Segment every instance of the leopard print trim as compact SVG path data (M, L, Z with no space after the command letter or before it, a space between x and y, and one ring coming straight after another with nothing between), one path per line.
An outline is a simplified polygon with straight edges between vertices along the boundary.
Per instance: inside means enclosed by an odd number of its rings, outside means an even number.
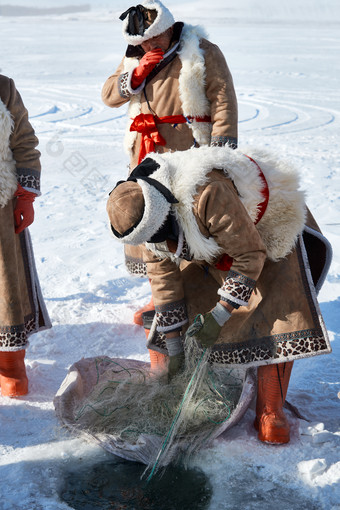
M27 317L24 324L17 326L8 326L0 327L0 350L5 351L15 351L19 350L24 349L28 346L28 341L27 337L29 333L35 331L35 320L33 314Z
M20 185L24 188L36 191L40 196L40 172L37 171L32 169L26 168L17 168L17 178Z
M212 136L210 146L213 147L223 147L227 144L230 148L235 149L237 148L238 144L237 138L233 137L223 136Z
M168 304L159 306L155 306L156 315L157 331L162 332L167 332L172 331L187 323L188 321L186 306L184 300L179 301Z
M191 255L189 247L187 243L184 234L182 241L182 246L180 252L176 251L176 254L170 251L167 242L165 241L158 243L147 243L147 248L151 251L158 257L162 259L168 258L179 265L179 261L182 259L189 261L193 261L193 255ZM179 245L181 239L178 239L177 250Z
M148 349L151 349L164 354L168 355L168 353L166 345L166 337L164 333L157 331L153 335L152 339L148 339L147 343L146 345Z
M124 98L130 98L131 94L129 91L128 85L129 79L129 73L127 72L122 74L118 77L118 88L120 96Z
M218 294L240 305L247 305L256 283L254 280L234 271L230 270L222 286L218 291Z
M147 277L147 271L146 264L142 262L132 260L126 260L125 263L127 269L130 274L134 276L145 277Z
M178 256L178 258L183 259L189 261L193 260L193 255L191 255L190 250L184 235L183 236L183 245L180 253Z
M209 358L209 362L229 365L239 364L258 365L273 362L278 363L292 361L296 359L309 357L320 354L325 354L331 352L321 331L317 330L307 330L294 333L295 334L276 335L247 343L242 343L219 346L215 346Z

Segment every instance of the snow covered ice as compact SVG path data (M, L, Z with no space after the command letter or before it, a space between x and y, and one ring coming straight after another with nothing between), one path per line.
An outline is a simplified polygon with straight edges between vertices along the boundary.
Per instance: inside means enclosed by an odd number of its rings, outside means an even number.
M148 281L131 278L125 270L121 246L110 237L105 209L107 195L117 180L126 175L128 159L122 148L126 119L126 107L111 111L100 101L102 83L117 67L125 48L118 15L132 3L124 0L100 1L6 0L5 5L38 8L89 4L89 10L32 16L5 16L0 14L1 73L13 77L30 113L31 121L39 138L42 155L42 195L35 203L36 218L31 230L38 272L53 328L33 336L26 357L30 389L26 397L15 399L0 397L0 508L4 510L49 510L72 508L58 496L66 472L114 461L100 447L85 442L62 430L56 419L52 401L70 365L81 358L101 355L147 360L144 331L132 323L133 313L150 298ZM334 251L333 264L318 298L332 342L333 354L297 361L294 366L287 398L309 421L299 419L287 412L292 428L290 445L276 447L259 443L253 427L254 409L249 409L241 423L192 460L192 467L202 470L211 487L210 509L271 509L279 506L286 509L340 509L340 383L339 379L340 283L340 157L339 150L340 118L340 3L336 0L289 0L281 4L271 1L239 0L237 4L228 0L216 0L212 2L171 0L168 4L177 19L205 26L211 40L220 46L232 72L239 103L239 146L261 146L292 160L301 171L307 202Z

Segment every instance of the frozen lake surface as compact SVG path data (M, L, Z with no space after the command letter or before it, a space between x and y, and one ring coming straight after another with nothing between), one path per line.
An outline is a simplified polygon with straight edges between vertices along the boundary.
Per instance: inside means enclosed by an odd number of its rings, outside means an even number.
M122 250L109 235L105 206L108 193L118 179L126 175L128 159L122 148L126 119L126 107L111 111L100 100L102 82L117 68L125 49L118 15L131 5L125 1L27 1L25 6L38 9L89 4L90 11L29 16L0 16L1 73L13 78L23 98L40 141L43 168L42 195L35 203L36 219L31 228L38 272L53 328L33 336L26 357L31 393L19 399L0 398L0 509L5 510L49 510L87 507L81 498L92 493L98 495L98 508L121 508L108 505L112 498L132 497L129 508L146 508L145 491L139 480L139 466L126 464L107 454L97 446L74 437L60 428L54 413L53 398L71 365L80 358L101 355L148 360L143 329L132 324L133 313L149 299L149 282L131 278L125 270ZM291 416L292 437L290 445L275 447L259 443L253 428L254 410L249 409L241 422L208 450L203 451L194 458L187 474L172 471L162 490L168 491L169 507L159 501L158 508L190 508L185 500L175 502L171 497L186 498L186 486L206 487L200 505L211 510L230 509L271 510L275 507L296 510L340 510L340 503L340 399L339 362L340 300L340 157L339 150L340 118L340 4L335 1L288 1L279 7L269 1L242 0L236 4L220 0L212 2L172 0L171 7L177 19L205 26L211 40L220 46L232 71L239 103L239 143L241 147L265 147L281 157L291 159L300 170L308 204L324 233L333 245L334 260L319 299L332 342L333 354L295 362L287 398L310 422ZM70 479L76 488L73 501L80 500L79 506L70 506ZM133 489L131 496L121 492L128 478ZM149 501L157 501L159 488L150 488ZM17 2L9 0L5 3L13 7ZM116 487L117 477L123 481Z

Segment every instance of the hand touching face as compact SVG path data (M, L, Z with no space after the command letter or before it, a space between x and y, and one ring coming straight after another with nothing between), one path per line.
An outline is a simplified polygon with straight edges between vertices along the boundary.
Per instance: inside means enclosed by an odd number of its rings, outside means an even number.
M173 33L173 27L171 27L163 33L155 37L149 39L145 41L141 44L142 49L146 52L148 52L157 48L160 48L164 53L168 50L171 40Z

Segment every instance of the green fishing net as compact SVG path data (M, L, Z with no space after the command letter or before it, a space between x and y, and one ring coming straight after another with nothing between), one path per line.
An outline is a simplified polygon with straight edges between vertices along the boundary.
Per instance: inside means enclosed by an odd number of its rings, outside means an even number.
M108 436L113 437L121 444L127 442L131 445L137 445L141 437L156 437L154 453L150 453L148 464L150 468L156 463L163 467L183 455L187 459L213 436L216 429L229 420L239 401L243 386L244 379L237 370L219 366L211 366L208 362L209 352L200 350L193 339L187 338L185 349L185 370L169 382L166 372L152 372L148 364L131 366L123 360L102 357L94 360L95 370L95 379L87 396L74 404L73 411L73 427L98 437Z

